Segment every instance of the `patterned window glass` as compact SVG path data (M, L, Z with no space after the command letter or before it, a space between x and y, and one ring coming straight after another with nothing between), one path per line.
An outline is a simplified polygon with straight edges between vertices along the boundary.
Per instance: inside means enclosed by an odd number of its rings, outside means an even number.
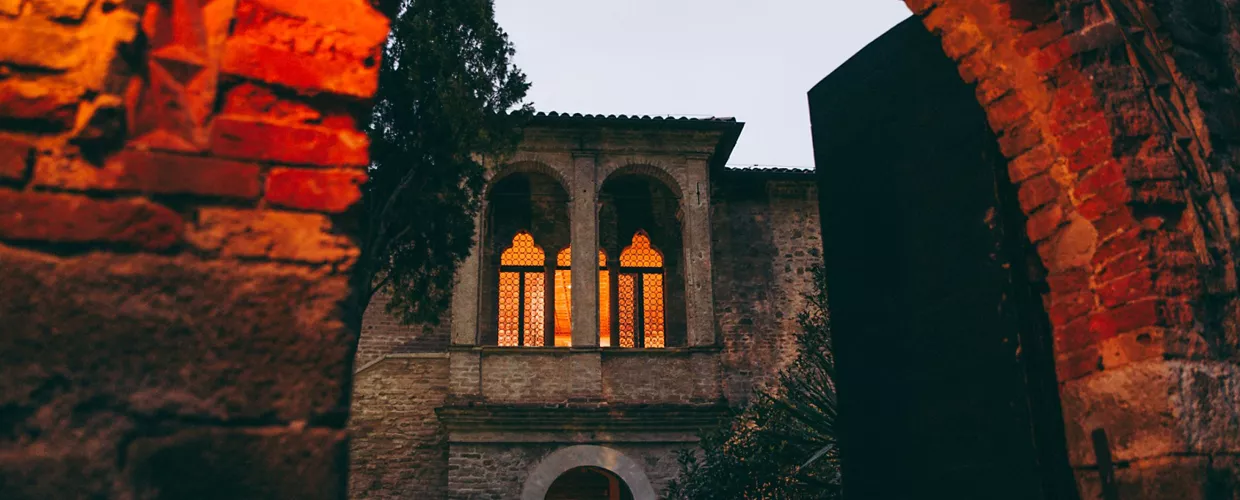
M610 347L610 300L609 273L607 269L606 256L605 252L600 249L599 252L599 317L600 322L599 329L600 334L599 345L602 347Z
M541 270L544 265L544 251L535 244L531 233L523 231L515 235L511 246L502 253L499 282L498 333L498 346L543 346L545 279Z
M519 331L520 274L513 272L501 272L499 283L499 305L498 346L514 346L518 345Z
M651 348L664 348L664 318L663 275L647 273L642 275L643 289L644 347Z
M635 275L631 274L619 274L619 337L620 347L628 347L630 348L635 346L635 330L634 326L635 304L635 290L634 281Z
M545 312L544 303L544 273L525 273L525 292L526 296L525 305L525 326L526 330L524 336L525 346L544 346L544 316Z
M621 267L636 267L655 268L662 267L663 263L662 255L652 247L648 235L643 231L639 231L633 238L630 246L621 251L620 262Z
M630 343L649 348L661 348L665 346L664 315L663 258L660 252L652 246L648 235L642 230L634 235L631 245L622 251L620 257L620 271L621 287L629 286L629 292L620 291L620 326L622 341L622 347L626 347L624 337L633 338Z

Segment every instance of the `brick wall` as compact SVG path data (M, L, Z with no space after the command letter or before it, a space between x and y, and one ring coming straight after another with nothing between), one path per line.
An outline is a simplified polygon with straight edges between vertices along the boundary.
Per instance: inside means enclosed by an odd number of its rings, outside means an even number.
M492 443L481 444L467 443L455 443L449 455L449 499L506 500L519 498L528 476L542 459L561 448L572 444ZM678 473L677 452L684 445L663 443L655 444L609 443L604 446L616 449L640 465L657 493L662 494L668 484Z
M446 350L450 342L451 330L451 316L449 311L444 311L438 324L422 323L404 324L396 317L387 313L385 309L390 296L380 291L373 297L363 314L361 332L355 364L361 366L389 353L441 352Z
M795 353L796 316L804 309L804 295L811 290L812 282L808 273L811 266L822 262L816 186L811 178L782 174L736 171L718 180L713 198L714 274L716 322L723 346L724 391L730 401L738 404L747 400L755 385L768 381Z
M447 485L448 447L445 432L434 411L442 405L447 394L448 360L445 354L417 354L393 355L366 368L355 376L353 392L354 409L349 423L351 456L349 498L445 498Z
M357 316L351 313L350 269L359 252L349 230L368 158L366 140L356 121L367 114L388 19L361 0L339 2L266 0L145 2L16 0L0 2L0 270L0 367L0 488L5 498L342 498L345 492L345 425Z

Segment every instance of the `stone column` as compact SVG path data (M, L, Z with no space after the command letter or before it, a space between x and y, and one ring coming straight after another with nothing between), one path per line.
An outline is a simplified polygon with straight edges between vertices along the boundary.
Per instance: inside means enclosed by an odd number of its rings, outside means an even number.
M480 292L479 293L483 235L486 229L483 224L487 206L483 201L475 218L475 242L470 253L461 263L457 269L451 304L451 344L455 346L472 346L481 344L478 335L478 323Z
M207 2L181 0L162 2L0 2L0 264L0 402L8 428L21 429L20 438L0 435L0 498L179 498L196 497L344 499L348 458L345 424L361 313L354 289L366 286L352 275L359 254L355 219L369 160L367 137L353 119L368 113L389 21L365 1Z
M708 164L709 155L693 155L687 158L686 173L681 203L684 214L683 225L683 236L687 341L689 346L715 345L713 290L711 264L712 250L712 238L710 222L710 190Z
M597 272L580 272L586 270L596 269L598 249L598 218L596 172L597 153L593 151L575 151L573 155L573 180L571 209L571 237L572 259L574 270L571 280L572 290L572 347L598 347L598 281Z
M543 326L544 340L544 346L549 347L554 347L555 327L555 303L556 299L555 280L554 281L557 264L557 255L555 251L549 250L545 252L544 271L544 322Z

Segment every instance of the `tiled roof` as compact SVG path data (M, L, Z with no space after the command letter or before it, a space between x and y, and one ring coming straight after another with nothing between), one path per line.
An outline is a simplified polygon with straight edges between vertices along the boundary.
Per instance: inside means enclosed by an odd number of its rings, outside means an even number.
M599 114L563 113L551 111L553 112L539 112L535 114L535 118L548 118L594 120L621 120L644 121L721 122L736 122L737 120L732 117L700 117L678 116L667 115L667 116L658 115L654 116L646 115L603 115Z
M773 166L751 165L726 165L724 170L728 172L747 173L801 175L809 176L814 174L814 168L808 168L786 167Z

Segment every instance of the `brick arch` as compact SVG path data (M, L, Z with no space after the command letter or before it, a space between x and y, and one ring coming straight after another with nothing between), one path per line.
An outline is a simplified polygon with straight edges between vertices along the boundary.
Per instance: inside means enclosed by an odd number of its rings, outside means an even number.
M514 162L502 164L489 173L483 200L489 199L492 188L505 178L514 174L527 173L542 174L555 180L571 199L573 191L571 182L561 171L544 162L529 160L523 160Z
M659 498L640 464L619 451L609 447L590 445L576 445L557 450L539 462L527 478L521 496L522 500L543 500L553 482L565 472L578 467L595 467L607 470L615 474L626 483L633 495L634 500L654 500Z
M610 179L626 175L635 175L650 178L660 183L671 191L676 200L683 200L683 187L678 179L670 173L668 169L654 162L649 163L627 163L604 171L599 177L603 179L599 184L600 190Z
M1235 436L1210 444L1194 441L1191 436L1226 434L1226 421L1236 418L1236 395L1214 387L1237 375L1237 282L1234 262L1237 227L1230 172L1222 158L1236 151L1235 115L1237 75L1224 56L1211 56L1199 46L1234 50L1239 18L1226 19L1221 1L1203 0L1190 6L1162 0L1012 0L906 0L907 4L937 38L965 81L976 85L976 96L998 138L1027 220L1026 230L1048 272L1045 304L1051 321L1070 460L1078 470L1095 463L1088 435L1099 427L1110 433L1116 460L1139 462L1162 482L1182 481L1184 474L1160 474L1240 444ZM1202 107L1203 95L1234 110L1223 112ZM1091 489L1089 474L1078 474L1083 492Z

